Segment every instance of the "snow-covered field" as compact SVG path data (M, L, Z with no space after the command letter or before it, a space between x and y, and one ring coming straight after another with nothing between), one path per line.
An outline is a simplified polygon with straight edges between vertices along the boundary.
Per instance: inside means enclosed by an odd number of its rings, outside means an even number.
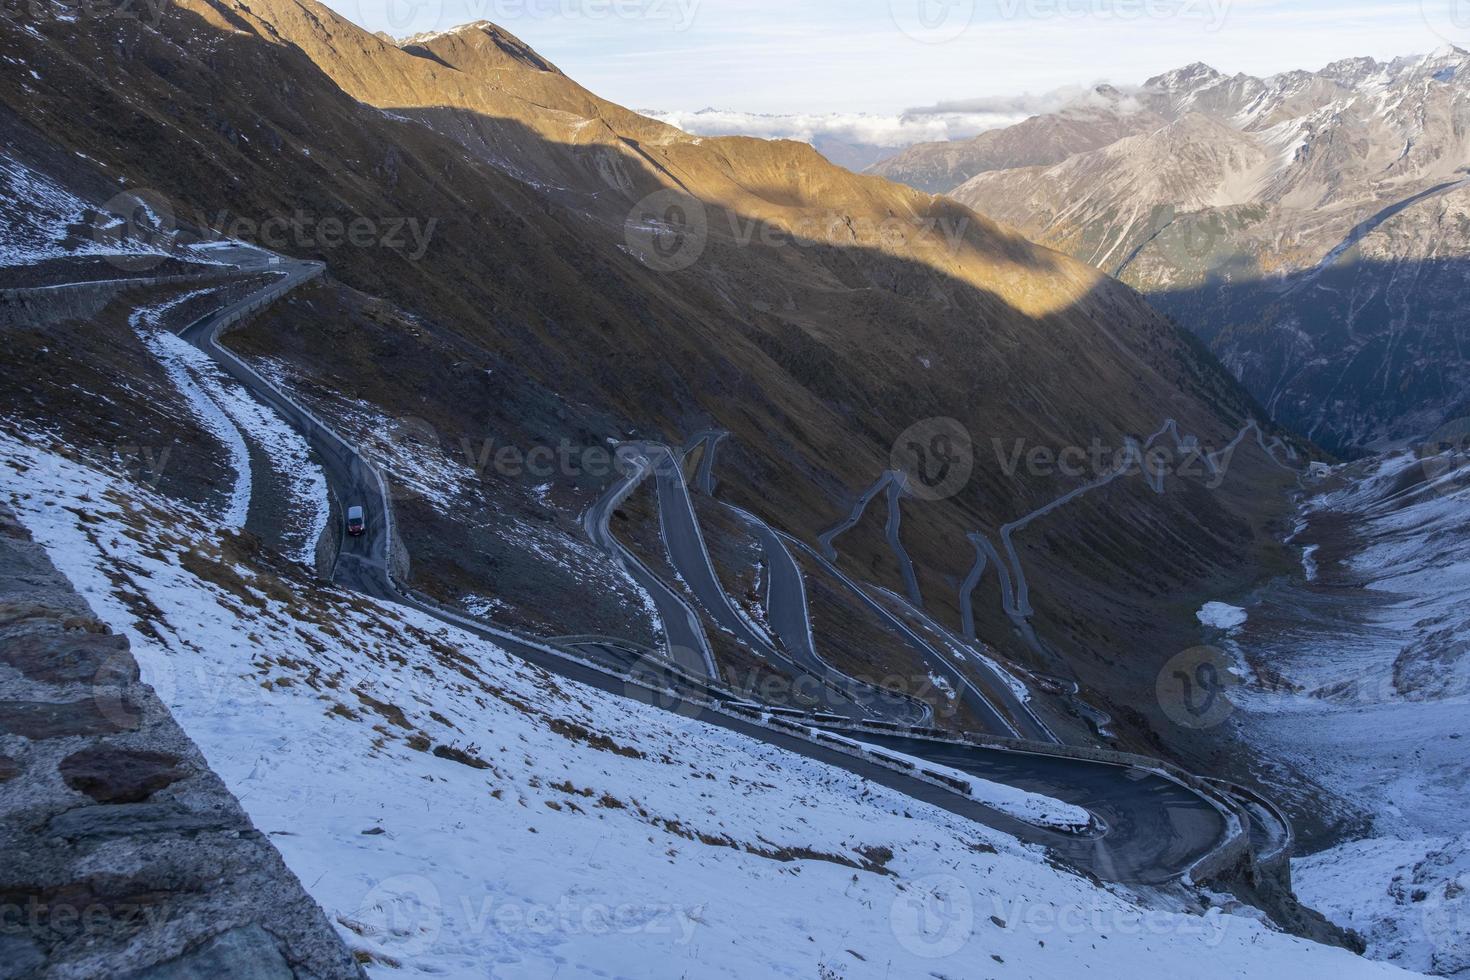
M1035 849L849 775L693 720L553 679L493 646L421 615L321 587L290 564L237 549L209 518L0 433L0 488L19 516L105 620L129 635L146 676L374 976L516 977L1122 977L1148 972L1192 977L1389 975L1389 967L1271 932L1252 917L1149 909L1132 897L1053 868Z
M1263 598L1229 640L1257 668L1268 667L1285 679L1266 690L1248 686L1232 691L1245 733L1372 815L1372 837L1295 861L1296 882L1304 900L1366 934L1372 955L1415 969L1470 977L1470 715L1470 483L1445 460L1427 463L1406 452L1367 463L1347 485L1307 501L1300 537L1311 541L1311 527L1321 523L1323 543L1350 534L1356 543L1349 555L1326 558L1322 546L1312 552L1301 583L1281 587Z

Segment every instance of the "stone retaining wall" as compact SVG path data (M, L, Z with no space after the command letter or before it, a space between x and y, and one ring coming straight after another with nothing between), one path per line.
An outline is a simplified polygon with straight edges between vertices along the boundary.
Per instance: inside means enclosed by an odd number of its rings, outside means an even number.
M328 921L148 685L142 683L127 640L101 622L6 507L0 506L0 856L0 978L189 977L357 979L362 972Z
M0 329L18 326L36 327L67 320L86 319L95 316L123 291L142 287L217 281L228 276L220 271L157 277L143 277L63 284L54 286L8 289L0 290ZM233 268L228 275L240 275Z

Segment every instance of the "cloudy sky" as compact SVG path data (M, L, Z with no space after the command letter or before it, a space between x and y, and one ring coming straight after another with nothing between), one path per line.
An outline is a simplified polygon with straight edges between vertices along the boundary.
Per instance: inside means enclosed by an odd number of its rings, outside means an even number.
M1470 47L1470 0L863 0L326 0L332 7L363 26L397 36L446 28L477 19L491 20L516 34L597 94L633 108L683 112L710 107L747 113L817 116L866 114L891 127L910 109L943 103L1047 93L1105 80L1126 85L1192 61L1205 61L1224 71L1262 74L1293 68L1316 68L1344 56L1367 55L1383 58L1430 51L1450 41ZM947 128L974 129L981 118L960 118L921 138L942 138Z

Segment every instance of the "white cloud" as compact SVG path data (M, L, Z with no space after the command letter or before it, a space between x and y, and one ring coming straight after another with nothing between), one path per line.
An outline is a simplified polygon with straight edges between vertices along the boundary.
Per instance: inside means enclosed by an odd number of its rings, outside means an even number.
M711 136L744 135L770 139L791 139L819 145L829 140L858 145L898 149L915 143L964 139L985 131L1014 124L1032 113L1011 111L945 111L929 108L891 115L858 113L792 114L763 114L729 110L674 111L642 110L645 114L693 134Z
M1136 88L1125 88L1103 82L1091 86L1077 85L1062 86L1039 94L1025 93L1017 95L991 96L948 100L932 105L905 109L906 117L961 115L991 115L1014 119L1078 109L1107 108L1124 113L1137 112L1143 105L1131 94L1141 90Z
M1080 85L1069 85L1038 94L1026 93L1020 94L946 100L929 106L910 108L905 113L916 115L955 113L998 113L1025 116L1054 113L1076 102L1086 96L1090 89Z

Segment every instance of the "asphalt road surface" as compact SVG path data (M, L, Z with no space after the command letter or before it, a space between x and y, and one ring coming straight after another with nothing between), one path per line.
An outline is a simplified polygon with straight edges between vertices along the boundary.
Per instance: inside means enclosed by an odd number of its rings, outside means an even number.
M1073 863L1111 881L1158 884L1172 877L1170 869L1186 868L1204 856L1228 833L1226 819L1216 806L1185 786L1150 771L1029 753L1017 753L903 737L863 733L861 740L990 780L1049 796L1084 808L1105 824L1105 832L1095 838L1032 829L1023 839L1041 843Z
M868 593L865 589L812 548L795 538L785 535L785 540L802 550L876 615L890 631L895 633L913 648L928 667L946 680L987 733L1009 737L1019 737L1018 731L968 675L959 671L931 644Z
M697 614L684 600L617 539L610 529L610 522L615 511L652 471L652 462L646 457L623 454L619 456L630 466L630 472L618 481L584 515L584 527L594 544L619 563L654 602L664 630L667 656L681 668L696 676L713 678L718 676L717 666Z
M851 698L869 706L873 713L885 720L927 727L934 720L932 707L919 699L906 697L850 677L830 665L817 651L812 631L804 574L779 534L757 517L733 505L724 505L745 520L762 548L767 564L765 608L767 621L791 656L812 672L825 677L832 683L847 690Z

